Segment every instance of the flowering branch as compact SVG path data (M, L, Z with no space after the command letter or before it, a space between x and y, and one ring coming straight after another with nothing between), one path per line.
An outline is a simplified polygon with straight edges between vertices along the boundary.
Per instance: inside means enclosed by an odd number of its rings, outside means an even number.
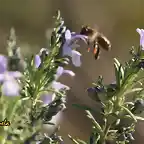
M144 30L142 29L137 29L137 31L140 35L140 45L137 49L133 47L130 51L130 53L132 56L131 60L127 62L123 66L115 57L114 62L114 66L115 74L116 82L108 85L103 84L103 79L100 75L97 82L93 84L96 87L88 88L87 90L88 94L92 99L101 104L101 110L99 113L101 116L102 114L103 122L99 124L94 118L91 113L91 112L94 113L94 109L90 112L88 112L88 117L94 122L93 125L93 130L88 142L84 142L82 143L99 144L106 144L111 143L122 144L126 144L130 143L130 140L134 140L133 136L132 135L135 130L135 126L137 122L137 120L144 120L144 118L140 117L140 115L144 110L144 97L142 92L144 91L143 86L143 78L144 70L143 72L144 67L143 62L144 64L144 50L143 52L144 46ZM89 108L85 106L77 105L78 107L86 110L86 113ZM76 141L74 138L72 141ZM80 144L79 142L76 144Z
M54 144L61 144L64 142L61 137L56 134L59 127L50 135L41 131L44 124L53 125L52 120L57 114L65 108L65 103L66 91L71 88L59 82L58 81L60 76L65 73L74 78L75 73L70 70L64 69L65 65L68 65L71 59L73 65L77 67L81 67L81 54L76 49L80 46L76 43L79 38L87 44L88 38L87 36L72 32L64 25L64 21L61 16L59 10L55 19L55 27L52 31L50 40L48 40L48 48L42 48L38 54L35 54L29 57L25 57L21 54L20 47L18 47L16 34L13 27L10 31L10 35L7 41L7 47L8 55L0 55L0 80L1 84L0 111L0 143L3 144L11 143L20 144L29 144L34 143L41 144L45 143ZM98 81L94 83L94 87L87 89L88 95L102 106L99 114L102 118L101 123L98 123L93 114L95 110L84 105L79 105L75 104L73 105L85 110L88 116L92 121L93 125L91 134L87 142L85 142L79 139L75 139L68 135L74 144L106 144L110 143L123 144L127 144L134 139L132 135L135 130L135 126L138 120L144 120L140 115L144 110L143 80L144 68L144 29L137 29L137 31L140 35L140 47L131 49L130 53L132 56L131 60L122 65L116 58L114 60L115 82L108 85L103 84L103 77L99 76Z
M47 48L42 48L38 54L35 54L29 57L24 57L21 53L20 48L17 44L16 33L13 27L10 31L10 35L7 41L7 46L8 56L0 55L0 71L1 93L0 104L1 108L0 115L0 120L5 120L1 123L3 127L0 127L0 144L14 143L19 144L27 143L25 144L36 143L43 143L46 141L49 143L58 143L62 142L62 139L54 133L48 137L46 133L42 133L42 124L49 124L47 125L54 124L51 122L54 116L65 108L65 101L66 91L70 89L69 87L59 82L58 81L59 77L64 73L74 77L75 73L70 70L65 70L64 66L68 64L71 56L72 61L75 66L80 66L81 64L80 58L81 54L77 51L73 49L74 44L73 41L79 38L86 42L86 36L72 33L67 29L61 16L59 10L55 19L55 27L52 32L51 37L48 44L49 49ZM66 58L67 55L70 58Z

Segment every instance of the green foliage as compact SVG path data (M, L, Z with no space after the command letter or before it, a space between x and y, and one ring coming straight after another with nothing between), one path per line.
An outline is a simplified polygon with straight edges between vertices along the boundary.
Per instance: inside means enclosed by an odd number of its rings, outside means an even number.
M144 120L140 115L143 111L144 110L143 79L144 72L143 69L143 61L144 53L141 47L137 49L132 47L130 51L132 57L130 61L125 63L125 65L122 65L115 57L114 60L115 79L116 79L115 83L113 83L108 85L104 85L102 76L99 77L96 83L94 83L94 87L88 89L88 93L91 98L97 102L101 104L101 109L100 114L103 118L103 122L99 124L93 116L92 113L96 112L93 108L92 110L86 106L78 105L76 104L74 105L82 109L85 109L88 117L90 118L93 123L93 128L92 133L88 141L89 142L82 142L79 140L74 139L70 138L74 143L79 144L85 143L96 144L104 144L111 143L122 144L126 144L130 143L130 141L135 139L132 136L135 130L135 126L138 120Z
M63 22L59 10L55 19L55 28L52 33L50 43L49 43L51 50L46 50L50 52L48 55L43 57L40 68L36 68L34 62L34 56L23 58L17 45L16 41L16 37L14 28L11 29L9 38L7 42L7 46L9 62L8 70L13 70L11 71L18 70L23 73L23 77L18 80L19 84L21 85L22 89L20 96L13 97L1 96L0 103L1 110L0 111L0 120L4 120L6 118L11 122L11 126L0 126L0 144L13 144L36 143L36 141L42 141L46 138L40 134L43 123L52 124L48 122L52 119L53 115L54 116L60 111L64 108L64 102L63 98L65 95L65 91L56 91L51 88L51 83L55 80L55 76L58 66L57 62L62 63L65 61L63 59L57 58L60 52L60 48L62 43L62 35L64 31L58 32L59 29L63 27ZM45 106L41 100L40 101L40 97L43 92L52 92L56 94L56 98L50 103ZM53 142L53 138L47 137L47 141L48 139L50 144ZM20 65L21 67L23 69L20 69Z
M9 126L0 126L0 144L33 144L37 143L42 144L59 144L63 143L62 138L55 133L59 130L59 126L55 132L48 136L46 134L42 134L42 124L48 124L55 125L49 121L59 112L65 108L65 103L66 89L57 89L52 87L53 83L57 81L56 77L58 68L63 68L70 60L66 58L62 58L63 46L66 42L66 47L69 51L68 57L69 55L72 59L74 65L79 66L80 62L76 63L76 60L80 58L80 53L74 49L71 48L73 43L76 44L75 40L71 45L70 41L76 38L76 37L70 38L68 37L72 37L69 30L67 34L67 41L65 34L67 29L61 16L59 10L55 19L55 27L51 33L51 37L48 41L49 49L41 50L39 54L28 57L23 57L17 44L16 34L13 27L10 31L10 35L7 41L7 49L8 53L7 58L7 68L4 72L0 72L1 89L0 106L0 115L1 125L5 122L11 122L6 124L10 124ZM103 84L103 77L99 76L93 87L88 89L88 96L101 105L101 109L98 114L102 117L101 123L98 123L93 114L97 111L84 105L73 104L73 106L80 108L86 111L87 116L91 120L93 125L91 134L86 142L79 139L75 139L68 135L71 141L76 144L118 144L127 144L134 139L132 135L135 130L135 126L138 120L144 120L144 118L140 116L144 110L144 91L143 87L144 63L144 52L142 46L130 49L130 53L133 57L123 65L115 57L114 62L115 82L108 85ZM11 87L14 83L18 84L21 89L19 93L19 96L9 95L6 90L12 90L7 88ZM52 92L52 97L50 102L45 104L41 97L44 93L51 94ZM21 72L22 76L14 79L14 77L10 77L11 72L17 72L17 71ZM86 36L80 35L77 37L85 41ZM71 75L74 75L69 70L65 70ZM0 58L0 69L3 61ZM37 67L36 58L38 58L38 65ZM140 29L138 29L138 30L140 34ZM73 58L72 54L75 54Z

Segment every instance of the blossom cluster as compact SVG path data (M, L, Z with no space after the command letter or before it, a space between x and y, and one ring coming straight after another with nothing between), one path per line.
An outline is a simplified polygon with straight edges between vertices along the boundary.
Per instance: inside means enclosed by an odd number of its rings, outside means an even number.
M55 27L51 35L51 40L49 44L50 49L46 48L42 48L38 54L35 54L30 57L23 57L20 50L20 47L17 46L16 37L14 29L11 29L9 38L7 41L7 45L8 55L0 55L0 73L1 91L2 97L1 95L0 105L2 105L2 109L0 114L0 118L2 119L6 118L12 121L10 126L7 130L3 129L0 133L2 135L2 139L0 139L0 143L12 142L21 143L29 143L33 142L40 143L46 138L44 133L41 136L42 126L44 123L51 124L51 120L53 116L54 116L65 107L65 92L70 89L70 87L58 81L60 77L64 74L74 77L75 73L71 70L65 69L65 65L69 64L71 59L73 65L77 67L81 67L81 54L76 50L79 46L76 42L80 39L87 43L87 36L72 32L64 26L64 22L60 16L57 16L56 19ZM47 137L47 141L56 142L55 138L52 137L55 133ZM41 138L37 138L38 135Z

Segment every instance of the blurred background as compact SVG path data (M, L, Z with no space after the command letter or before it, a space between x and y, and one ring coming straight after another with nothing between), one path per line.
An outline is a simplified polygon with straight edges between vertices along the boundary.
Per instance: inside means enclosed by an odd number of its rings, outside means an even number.
M83 103L88 105L97 109L96 104L88 97L86 91L85 93L86 88L91 86L93 81L100 75L104 75L105 83L110 83L114 81L113 66L113 58L116 57L122 62L128 60L129 56L128 50L132 45L139 46L139 35L136 31L136 28L144 28L144 0L76 0L8 0L0 0L0 53L6 53L5 42L11 26L14 26L23 52L27 54L34 52L36 53L41 47L45 47L46 45L45 33L46 29L50 30L53 26L53 21L52 16L54 16L57 9L60 10L67 26L73 31L79 31L82 24L86 24L90 26L95 27L95 26L109 38L112 43L112 51L107 53L108 52L102 52L100 60L95 61L92 54L86 52L86 47L83 43L80 50L83 56L82 59L82 68L76 68L71 65L70 68L76 73L76 77L74 79L64 76L60 80L69 85L71 88L67 95L67 108L69 109L62 114L61 128L60 133L64 138L67 144L71 144L67 137L67 133L85 140L86 140L90 132L91 128L91 123L82 110L79 110L71 106L73 102L74 103ZM136 129L135 137L136 139L134 143L142 144L144 139L144 123L139 122Z

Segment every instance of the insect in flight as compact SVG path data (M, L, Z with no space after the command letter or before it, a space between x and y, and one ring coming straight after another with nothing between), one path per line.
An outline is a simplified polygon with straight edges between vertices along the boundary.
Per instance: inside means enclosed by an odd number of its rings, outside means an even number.
M102 48L107 51L111 50L111 44L109 40L101 33L96 30L98 29L94 29L90 27L86 26L82 26L80 33L80 34L88 36L88 38L87 43L89 47L91 43L92 45L93 43L93 51L95 59L98 59L99 57L100 52L100 48ZM88 53L90 50L90 48L88 48Z

